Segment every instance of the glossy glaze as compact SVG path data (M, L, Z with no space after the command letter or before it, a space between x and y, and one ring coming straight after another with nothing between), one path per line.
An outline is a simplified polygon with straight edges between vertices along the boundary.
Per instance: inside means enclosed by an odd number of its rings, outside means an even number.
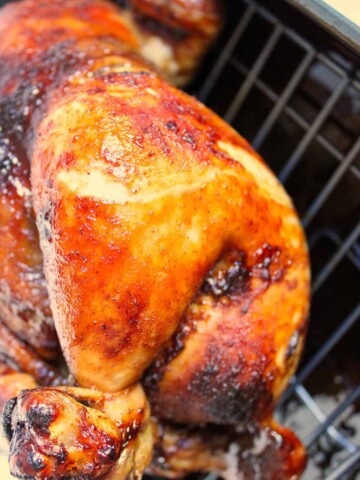
M209 110L165 81L137 54L144 51L147 33L139 34L140 23L129 14L119 16L115 7L103 1L77 0L46 2L23 1L5 8L0 16L0 45L1 89L6 117L4 128L17 131L12 148L20 148L18 157L31 159L31 196L19 195L25 202L33 199L52 311L62 350L70 370L80 387L92 387L111 396L143 379L155 414L165 421L230 425L255 430L267 420L298 361L306 328L309 290L308 256L304 236L292 203L271 172L246 141ZM107 472L107 478L124 478L132 472L139 477L150 456L152 444L149 428L131 438L133 447L123 460L120 451L100 467L101 440L89 454L88 472L80 461L77 470L54 460L39 462L39 468L23 454L32 442L26 422L26 404L13 414L24 427L12 441L12 470L17 476L84 475L94 478ZM303 467L303 452L296 438L284 433L290 439L285 450L279 449L279 470L297 476ZM63 393L59 415L61 428L84 409ZM170 2L173 12L164 22L172 28L182 19L184 2ZM142 8L143 16L157 17L146 2L134 2L134 10ZM39 252L30 213L29 230L34 231L32 256ZM46 402L48 390L36 390L36 399ZM194 30L207 32L207 20ZM21 222L25 219L24 210L19 209Z
M167 406L164 415L171 410L171 404L184 391L190 402L199 395L208 401L209 391L195 392L211 381L208 370L212 366L218 368L214 386L220 397L226 382L228 399L236 397L250 378L250 390L277 396L296 363L297 353L290 362L285 360L287 348L295 331L299 332L299 352L307 313L308 283L307 254L302 231L290 201L271 173L244 140L207 109L145 69L122 64L119 56L117 66L104 72L97 63L93 77L86 75L53 94L46 117L39 126L33 157L33 189L52 307L63 350L70 368L80 384L115 391L139 379L175 331L212 266L232 247L244 253L250 274L248 291L233 295L233 301L217 301L197 312L205 317L194 336L190 336L185 349L168 368L159 386L160 394ZM181 413L183 398L168 416L187 420ZM267 248L278 251L273 260L266 252ZM269 266L261 268L262 258ZM265 274L266 267L275 271Z

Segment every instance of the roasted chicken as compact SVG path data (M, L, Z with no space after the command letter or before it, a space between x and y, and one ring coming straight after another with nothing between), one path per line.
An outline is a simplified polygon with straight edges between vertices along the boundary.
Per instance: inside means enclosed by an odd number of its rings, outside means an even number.
M139 478L156 454L149 471L172 479L194 471L216 471L228 479L298 478L304 466L304 448L291 432L276 425L270 417L298 362L304 340L309 298L309 265L304 235L291 201L266 164L237 133L204 106L170 84L159 74L179 83L188 79L221 24L216 4L210 0L136 1L121 11L105 0L19 1L0 10L0 54L1 136L0 271L1 359L0 396L5 408L2 422L10 443L9 470L17 478L97 478L116 479ZM60 357L54 327L71 376L45 361Z

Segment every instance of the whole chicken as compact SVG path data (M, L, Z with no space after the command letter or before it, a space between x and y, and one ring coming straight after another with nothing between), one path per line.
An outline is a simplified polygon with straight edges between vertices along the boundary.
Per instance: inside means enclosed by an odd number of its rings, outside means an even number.
M212 0L134 1L123 12L104 0L22 1L6 6L0 13L1 172L0 233L1 237L0 310L2 321L0 396L4 407L3 424L10 446L10 473L19 478L98 478L115 479L140 478L153 457L149 472L173 479L194 471L217 471L225 478L298 479L304 467L305 451L293 433L276 425L270 417L298 362L304 340L309 299L309 265L304 235L291 201L264 162L238 134L205 107L164 80L159 73L180 84L187 80L220 26L218 9ZM44 361L58 356L54 324L70 376ZM47 303L47 290L54 323Z

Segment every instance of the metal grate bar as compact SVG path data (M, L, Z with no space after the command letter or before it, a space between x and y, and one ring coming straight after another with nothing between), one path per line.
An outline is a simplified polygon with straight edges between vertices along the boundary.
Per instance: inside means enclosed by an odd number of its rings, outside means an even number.
M270 23L275 24L281 24L283 28L283 32L292 40L306 51L310 51L314 49L311 44L302 37L297 34L296 32L279 21L279 19L275 16L267 9L257 4L252 0L237 0L242 3L246 3L248 5L252 5L256 6L256 13L262 16L266 20ZM318 51L317 57L318 59L336 73L341 78L344 74L344 69L336 63L328 56ZM360 82L355 79L351 79L351 83L356 89L360 91Z
M322 236L330 240L334 245L338 247L342 244L342 240L339 234L333 230L327 227L323 227L315 232L308 240L308 243L311 251L319 240ZM355 245L351 248L354 248L354 251L349 250L347 256L358 270L360 270L360 244L355 243ZM355 252L358 251L358 253Z
M256 4L256 12L264 18L268 22L274 25L281 24L283 28L283 32L296 43L306 51L310 51L313 49L310 43L300 36L293 30L289 28L285 25L279 21L279 19L275 16L268 10L260 5ZM249 5L256 3L251 0L243 0L243 2ZM334 67L339 71L340 69L337 65L333 63ZM327 60L330 62L332 61L329 59Z
M332 272L336 267L350 248L360 234L360 221L348 236L342 245L338 250L334 256L326 264L319 273L315 279L313 283L312 290L313 294L318 290Z
M251 68L245 81L240 88L233 101L224 116L224 118L227 122L231 123L248 94L253 86L255 81L265 64L272 52L283 30L282 25L276 25L265 46L258 57L252 68Z
M217 80L222 72L225 65L232 53L238 42L242 36L246 29L255 12L255 8L254 4L250 4L234 32L231 36L225 47L222 52L211 71L209 76L203 85L198 95L199 101L205 102L209 94L213 88Z
M312 203L302 220L304 227L308 227L308 226L319 210L323 205L343 176L360 151L360 137L355 143L353 147L334 173L331 178L326 185Z
M315 140L321 145L338 161L343 161L345 156L324 137L318 133L315 136ZM305 130L309 130L310 124L305 120L291 107L286 107L284 110L285 113L301 127ZM350 168L351 173L356 176L356 178L360 179L360 172L358 168L352 165Z
M304 446L308 448L308 447L318 439L330 425L336 421L344 411L354 403L360 396L360 386L356 387L347 397L331 414L327 416L326 420L313 430L303 441Z
M302 383L314 370L334 347L356 322L360 316L360 302L352 311L335 331L322 346L318 351L298 374L297 376L293 377L291 384L282 396L281 403L282 404L287 400L294 391L298 385Z
M351 471L355 471L354 468L360 460L360 448L357 449L357 450L350 455L331 473L323 480L341 480L345 478L344 475L351 472Z
M323 424L325 422L327 417L320 408L312 397L308 392L302 385L298 385L295 390L297 395L303 402L316 419ZM327 433L340 445L351 453L356 452L356 446L339 432L334 426L330 425L327 429Z
M332 155L340 162L345 156L338 150L325 138L319 134L316 134L315 139ZM310 124L305 120L290 106L286 106L283 111L293 120L301 127L306 131L310 128ZM276 103L279 97L275 92L262 81L258 79L254 82L255 86L271 100ZM230 61L233 66L239 70L239 72L245 76L248 72L248 69L237 60L238 59L231 58ZM360 175L354 167L351 171L355 174Z
M219 480L219 476L217 474L211 473L205 477L204 480Z
M249 5L256 5L257 13L261 15L264 19L271 23L275 25L281 24L283 28L283 32L295 43L306 51L312 51L313 49L312 45L302 37L297 34L296 32L279 21L279 19L275 16L267 9L257 4L252 0L243 0L243 2ZM341 78L344 74L343 68L338 65L328 56L318 51L317 57L318 59L336 73ZM360 91L360 83L354 79L350 82L354 87Z
M314 51L309 51L306 55L303 60L298 67L290 80L287 85L281 96L280 95L272 110L262 125L262 126L253 140L252 144L255 149L259 149L275 122L283 110L287 102L299 84L308 68L313 60L315 55Z
M319 60L327 66L332 70L340 77L346 75L342 67L339 66L332 60L327 56L322 53L319 53L318 56ZM359 89L360 84L355 80L349 78L350 83L356 88Z
M296 166L308 146L332 110L347 86L351 83L347 77L343 77L336 88L331 95L318 115L313 124L312 124L299 144L284 166L279 175L279 179L283 184L287 179Z

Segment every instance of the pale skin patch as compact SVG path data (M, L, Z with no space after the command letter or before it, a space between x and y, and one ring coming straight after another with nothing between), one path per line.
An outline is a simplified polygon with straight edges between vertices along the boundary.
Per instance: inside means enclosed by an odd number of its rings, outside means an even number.
M102 145L101 152L102 156L109 162L117 164L119 160L126 151L125 150L122 143L120 141L117 136L109 133L104 137Z
M146 88L147 93L149 93L151 95L158 97L160 96L158 92L157 93L154 89L147 87L149 88Z
M257 183L260 190L265 191L265 194L280 204L288 207L293 208L291 201L283 188L279 182L269 169L259 161L252 155L245 150L227 142L222 141L218 141L217 146L233 159L241 164L245 169L249 173L253 176Z
M159 69L167 71L172 74L174 74L179 70L179 66L175 60L173 52L170 46L163 41L160 37L150 36L144 43L141 49L142 55L148 60L155 64Z
M164 185L161 189L157 186L155 188L145 187L137 193L134 193L119 182L114 181L106 174L98 170L93 170L90 172L69 171L63 170L57 174L57 180L61 187L72 192L81 197L87 197L107 203L122 204L130 202L140 202L149 203L170 195L179 196L187 191L200 190L206 181L210 183L215 180L215 174L210 171L202 176L200 180L189 183L182 180L182 175L177 175L173 184Z

